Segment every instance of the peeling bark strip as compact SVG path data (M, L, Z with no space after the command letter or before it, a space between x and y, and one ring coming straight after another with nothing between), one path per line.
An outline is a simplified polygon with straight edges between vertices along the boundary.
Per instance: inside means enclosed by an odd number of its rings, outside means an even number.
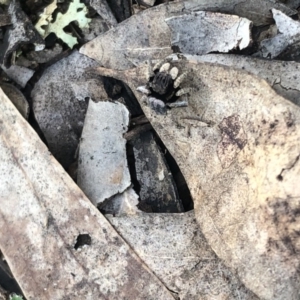
M174 299L169 292L141 261L104 218L54 159L37 135L16 110L4 93L0 91L0 155L1 159L0 168L0 247L12 271L28 300L51 299ZM81 237L91 237L84 242ZM77 241L81 241L80 247Z
M129 171L127 164L126 151L126 141L122 135L127 131L127 127L129 122L129 113L126 107L122 103L102 102L95 103L90 99L85 121L80 146L78 168L78 185L89 198L96 206L102 203L107 199L126 190L130 186L131 182Z

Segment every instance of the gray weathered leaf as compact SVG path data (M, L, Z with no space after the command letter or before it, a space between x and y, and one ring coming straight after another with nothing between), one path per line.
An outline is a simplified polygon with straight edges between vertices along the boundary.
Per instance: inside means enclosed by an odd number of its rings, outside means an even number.
M241 299L246 300L259 300L251 291L247 290L237 277L231 272L215 254L206 241L199 226L196 221L194 211L178 214L138 214L134 216L130 216L114 217L110 215L105 216L118 232L129 244L139 256L151 269L162 282L182 300L209 300L213 299L224 300L226 299L235 300Z
M177 35L180 36L179 27L182 35L187 34L182 27L186 26L186 22L198 25L189 28L190 39L193 39L193 44L187 43L193 47L187 46L183 47L185 40L182 40L179 46L185 51L191 51L191 54L200 53L206 53L219 50L226 52L230 49L240 46L245 47L250 42L250 35L249 31L250 21L232 16L201 12L193 13L187 8L188 2L176 2L160 5L143 11L138 14L134 15L125 21L81 47L80 52L94 59L107 68L112 68L121 70L130 68L150 59L162 59L173 52L170 41L173 34L173 45L177 45ZM203 34L214 38L212 43L209 38L203 39ZM228 41L229 30L226 26L232 29L229 42ZM203 28L199 40L199 28ZM230 43L230 48L225 44ZM172 35L170 30L169 25L172 29Z
M50 151L61 164L66 168L72 163L75 152L77 148L83 125L87 104L84 98L91 98L97 100L103 98L108 99L102 83L100 79L89 78L85 72L86 68L98 66L96 62L74 51L70 56L54 64L45 71L42 76L36 84L31 94L33 101L33 110L37 121L47 141Z
M299 203L300 187L298 183L300 172L300 108L275 93L266 82L246 72L222 66L188 60L184 59L172 63L177 66L180 72L188 72L188 76L181 86L194 88L190 94L188 107L169 110L166 115L159 115L149 108L136 89L147 82L147 65L125 71L120 71L98 68L100 74L114 77L125 81L131 87L139 101L147 117L162 140L179 165L189 187L194 200L196 217L207 240L218 256L236 272L245 285L262 299L298 299L298 292L300 288L298 267L299 255ZM190 121L194 121L187 132L185 128ZM206 122L210 126L203 126Z
M88 199L52 156L47 148L34 131L20 115L5 94L0 89L0 154L1 158L0 171L0 247L3 254L27 299L156 299L174 299L170 293L142 262Z
M300 64L296 62L292 62L260 59L238 55L209 54L210 55L205 55L191 58L199 61L216 63L236 68L243 69L252 73L267 81L277 93L299 106L300 106L300 82L298 77L300 66Z

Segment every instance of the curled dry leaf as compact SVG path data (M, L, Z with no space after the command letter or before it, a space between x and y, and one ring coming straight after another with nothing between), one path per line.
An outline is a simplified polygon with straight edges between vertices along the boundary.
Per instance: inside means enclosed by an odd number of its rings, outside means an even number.
M190 189L194 201L196 217L207 240L218 256L235 271L248 288L263 299L298 299L299 281L298 265L300 252L298 235L300 220L298 212L300 208L299 202L300 188L298 183L300 174L300 108L275 93L266 82L244 71L231 69L222 66L188 60L183 58L172 63L182 73L187 72L187 78L182 84L183 88L187 86L193 88L188 98L189 107L168 109L166 116L158 114L147 105L145 98L135 89L147 83L147 65L124 71L119 71L102 68L97 69L100 74L123 80L130 86L138 99L147 117L178 164ZM195 121L187 132L184 127L189 119ZM202 126L206 121L210 126Z

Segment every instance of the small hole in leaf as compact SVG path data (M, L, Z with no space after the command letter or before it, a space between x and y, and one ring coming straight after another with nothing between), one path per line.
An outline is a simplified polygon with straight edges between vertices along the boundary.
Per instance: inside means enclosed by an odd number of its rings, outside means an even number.
M89 234L81 234L79 235L78 235L75 246L73 247L77 250L79 248L84 246L85 245L91 245L91 238Z
M277 180L282 181L283 180L283 176L281 174L277 176Z

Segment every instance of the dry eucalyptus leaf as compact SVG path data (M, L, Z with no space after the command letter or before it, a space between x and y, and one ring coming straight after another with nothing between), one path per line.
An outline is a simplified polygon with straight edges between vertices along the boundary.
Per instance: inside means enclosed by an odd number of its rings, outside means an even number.
M184 300L209 300L213 299L223 300L228 299L259 300L251 291L247 290L237 277L231 272L215 254L206 241L195 219L194 211L186 213L174 214L138 214L134 216L130 216L114 217L110 215L106 215L106 217L116 230L129 244L139 256L151 269L166 286L170 290L174 292L179 299Z
M116 25L117 23L117 21L112 12L106 0L90 0L90 4L96 11L106 23L108 25L111 27Z
M79 48L81 53L97 61L102 65L109 68L122 69L126 69L134 66L150 58L159 59L172 53L170 42L170 29L163 19L172 16L172 12L180 12L183 7L181 3L170 3L170 6L164 5L157 6L146 10L138 14L134 15L98 37Z
M0 89L0 129L1 133L0 138L1 171L0 176L0 198L1 202L0 211L0 247L3 254L27 299L154 299L174 299L170 293L142 262L88 199L53 157L34 131L20 115L5 94Z
M209 54L208 55L190 57L199 61L216 63L248 71L267 81L277 93L299 106L300 106L300 82L298 78L300 64L296 62L292 62L260 59L238 55Z
M175 46L178 52L199 55L211 52L223 52L225 53L237 48L242 49L246 48L251 43L251 31L252 23L247 19L236 16L201 11L177 16L166 19L165 21L170 27L172 36L171 41L172 47Z
M86 98L91 98L97 100L103 98L108 99L102 83L101 79L90 78L85 72L86 68L95 67L99 64L75 51L68 57L59 61L46 69L32 91L31 95L33 102L33 110L37 121L47 141L48 146L51 152L60 163L67 169L72 162L80 139L82 129L87 106Z
M77 181L79 186L91 201L96 205L100 204L115 195L124 192L131 184L131 179L127 163L126 150L126 141L122 135L127 132L127 128L129 121L129 113L126 107L122 103L102 102L96 103L90 99L86 115L80 144L78 170L78 176Z
M266 82L246 72L222 66L188 60L183 58L172 64L178 67L180 73L188 72L187 78L180 84L181 88L194 88L188 97L189 107L169 109L166 115L158 114L147 105L147 100L135 89L147 83L147 65L125 71L98 68L99 74L111 76L124 81L130 86L138 99L147 117L178 164L190 189L194 201L196 217L207 240L218 256L237 273L246 286L262 299L297 299L300 286L298 267L300 250L299 243L300 218L298 212L300 208L300 188L298 183L300 172L300 108L275 93ZM193 125L186 127L189 120L194 120ZM210 126L203 126L206 122Z
M272 23L272 18L271 9L274 8L280 10L284 13L288 15L293 15L297 14L297 10L290 8L276 0L253 0L249 1L241 0L189 0L185 2L185 8L195 11L210 11L217 12L234 14L243 17L247 18L252 21L255 26L265 25Z
M275 37L261 41L260 45L261 51L263 57L268 57L272 58L276 57L284 51L287 47L300 41L300 22L292 19L279 10L272 9L273 17L276 23L278 29L278 33Z
M189 3L185 2L174 2L157 6L143 11L138 14L134 15L125 21L81 47L79 52L99 62L103 66L120 70L130 68L150 59L161 59L173 53L172 44L187 52L191 51L190 54L201 53L206 53L219 50L226 52L230 49L241 47L243 48L250 43L250 21L233 16L224 15L206 12L201 12L193 13L184 7ZM194 43L186 43L187 36ZM209 38L202 38L206 35L213 37L213 41ZM230 47L226 45L230 34ZM201 28L200 37L199 36L199 28ZM188 31L186 28L189 23ZM181 42L177 40L181 38Z
M29 114L30 110L29 105L26 99L22 93L14 86L12 84L4 83L0 82L0 86L3 91L6 95L12 102L17 109L20 113L25 119L28 119Z

